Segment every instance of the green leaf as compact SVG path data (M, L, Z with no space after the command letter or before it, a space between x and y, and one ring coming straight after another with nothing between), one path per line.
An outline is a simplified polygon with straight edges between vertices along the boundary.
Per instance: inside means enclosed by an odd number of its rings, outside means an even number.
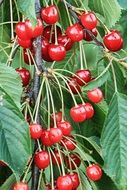
M31 155L31 142L29 133L29 129L27 124L24 120L24 117L16 106L12 99L0 88L0 160L2 160L6 162L13 172L17 180L20 178Z
M27 0L21 1L23 0L17 0L17 5L20 11L24 16L29 18L34 26L36 25L36 20L35 5L35 1L31 0Z
M121 8L117 1L117 0L93 0L94 11L102 15L105 19L105 24L109 27L111 27L115 25L115 24L119 19L121 15Z
M15 182L16 180L14 174L12 174L4 183L0 188L0 190L12 190L12 186Z
M80 172L80 176L81 184L79 188L77 189L80 190L92 190L91 184L90 183L82 171L78 171ZM82 187L82 188L81 189L81 187Z
M120 93L115 93L109 107L109 112L107 117L105 123L102 133L101 139L103 158L104 156L104 169L108 176L109 175L116 184L118 188L118 189L123 190L127 189L127 168L125 162L126 164L127 156L127 148L126 150L127 144L127 96L124 95Z
M0 87L6 91L13 100L18 107L20 108L20 101L22 93L22 85L20 77L13 68L8 66L5 64L0 64Z

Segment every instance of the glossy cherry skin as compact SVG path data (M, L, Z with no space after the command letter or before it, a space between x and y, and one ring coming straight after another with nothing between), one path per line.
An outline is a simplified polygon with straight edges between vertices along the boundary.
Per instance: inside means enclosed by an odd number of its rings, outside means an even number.
M54 121L55 118L56 123L63 121L62 120L62 112L55 112L55 114L52 113L51 116L52 121ZM54 117L54 115L55 115L55 116Z
M4 167L2 166L7 166L5 162L4 164L4 162L0 160L0 168L1 166Z
M61 164L61 161L59 152L56 150L53 151L55 155L55 158L53 154L52 153L51 159L52 157L52 162L55 166L56 165L58 164L56 163Z
M59 19L57 7L54 5L50 5L52 6L49 6L45 8L44 7L41 11L41 17L44 22L48 24L55 24L58 20Z
M78 104L80 105L77 105L71 108L70 113L70 115L73 120L73 121L78 122L82 122L86 120L86 112L85 108L83 104Z
M81 22L84 27L89 30L91 30L95 28L96 28L97 24L97 19L96 15L92 12L86 12L84 13L80 16L80 18Z
M57 128L51 128L50 131L49 135L50 141L53 143L51 144L58 143L61 141L61 140L63 136L62 131L61 129Z
M51 37L51 42L54 43L55 41L55 31L53 26L53 30L52 27L52 25L49 25L45 27L43 33L43 37L46 38L49 42ZM60 27L56 26L56 30L57 36L58 38L61 34L62 36L62 32Z
M17 68L16 71L20 76L22 81L23 86L25 87L29 84L30 78L30 74L29 70L28 70L24 68Z
M94 103L100 103L103 99L103 95L102 91L98 88L91 90L87 92L87 96L90 101Z
M77 83L81 86L82 86L91 81L91 72L89 70L83 69L81 70L76 71L76 73L74 73L78 76L77 77L75 76Z
M82 40L83 38L83 29L81 25L77 23L75 24L74 24L68 27L66 31L66 34L68 37L69 38L74 42L78 42Z
M86 176L93 181L97 181L101 179L102 175L102 170L99 165L95 164L91 165L86 168Z
M20 38L22 40L30 40L30 39L27 33L26 28L25 22L18 22L16 25L15 31L19 39Z
M88 42L93 40L93 39L89 33L85 31L84 30L84 35L83 39L86 41L88 41ZM97 38L98 33L96 28L92 29L91 31L95 38L96 36Z
M30 20L25 20L26 31L28 36L30 37L28 38L35 38L41 35L42 35L44 28L44 27L42 23L41 19L38 18L37 20L37 24L34 29L32 26L32 22L31 24Z
M57 126L60 130L61 128L61 130L63 134L63 135L68 136L70 136L72 130L72 126L69 121L61 121L57 123Z
M42 39L42 59L48 62L52 62L52 60L49 55L48 49L50 45L47 39Z
M72 190L73 186L73 183L70 176L68 175L64 175L66 176L59 176L57 179L57 183L56 181L58 189L59 190Z
M27 183L21 182L17 182L14 184L12 189L15 190L29 190L29 187Z
M75 172L70 174L69 174L71 178L73 183L73 187L72 190L76 190L80 184L80 182L78 174Z
M34 59L34 52L33 49L30 50L31 51L31 54L29 54L29 57L27 52L26 49L23 50L23 58L25 63L27 64L30 65L30 64L33 65L34 64L32 57L33 56ZM31 55L32 54L32 55Z
M52 44L51 44L48 49L49 54L50 58L54 61L61 61L65 58L66 54L66 51L64 46L59 44L58 45Z
M37 124L33 123L35 124L30 124L29 129L30 127L30 134L32 139L39 139L41 137L42 133L43 130L41 125Z
M86 102L84 106L86 110L86 117L87 119L91 119L94 115L95 112L93 106L89 103L87 101L87 104Z
M51 141L49 137L50 130L49 132L49 130L45 130L42 132L41 139L42 145L48 146L52 146L53 143Z
M78 92L81 92L81 89L78 83L77 82L76 78L72 77L68 82L69 87L67 86L70 92L70 89L73 93L74 94L78 94Z
M19 38L18 37L17 42L17 43L22 47L26 49L27 48L31 48L32 44L32 41L28 39L29 40L23 40Z
M119 32L114 30L115 31L112 31L104 36L103 40L104 44L108 50L113 51L111 52L115 52L121 50L123 46L123 39L120 34Z
M65 148L66 148L71 151L73 151L76 147L76 142L73 136L69 136L71 137L69 139L63 138L61 142L61 145Z
M58 43L64 46L67 52L68 51L72 48L72 47L74 43L71 39L66 36L68 35L59 35L58 39Z
M75 170L77 166L78 167L79 167L81 163L80 155L76 153L71 153L70 156L73 161L73 162L68 159L70 158L66 157L65 160L66 166L70 169Z
M34 160L34 161L36 165L39 169L44 169L48 167L50 163L50 160L49 155L47 151L42 150L42 151L35 153Z

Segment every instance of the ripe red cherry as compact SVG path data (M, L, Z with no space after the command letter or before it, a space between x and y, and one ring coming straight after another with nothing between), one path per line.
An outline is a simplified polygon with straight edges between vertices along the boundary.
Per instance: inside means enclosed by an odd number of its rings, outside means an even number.
M71 39L66 36L68 35L59 35L58 39L58 43L64 46L67 52L68 51L72 48L72 47L74 43L73 43Z
M59 152L56 150L53 151L55 155L55 158L53 154L52 154L51 158L52 156L52 162L55 166L56 165L58 164L56 163L61 164L61 161Z
M94 110L93 106L89 103L85 103L84 108L85 106L86 112L86 118L89 119L93 117L94 115Z
M83 38L83 29L81 25L77 23L73 25L68 27L66 31L66 35L74 42L78 42L82 40Z
M63 134L63 135L68 136L70 136L72 130L72 126L71 126L70 122L66 121L60 121L62 122L58 122L57 125L58 128L61 129L61 130Z
M52 44L51 44L48 49L49 54L50 58L54 61L61 61L65 58L66 54L66 51L64 46L59 44L58 45Z
M64 148L66 146L67 149L73 151L76 147L76 142L73 136L70 136L70 139L63 138L61 142L61 144Z
M70 87L69 92L70 90L74 93L72 94L78 94L78 91L80 94L81 90L81 89L78 83L77 82L76 78L72 77L74 78L71 78L68 82L69 87L68 88Z
M22 40L30 40L30 39L27 33L26 28L25 22L18 22L16 25L16 29L15 30L18 37L19 38Z
M70 176L68 175L64 175L66 176L59 176L56 183L57 183L57 186L59 190L72 190L73 186L73 183Z
M70 169L71 169L75 170L77 166L78 167L79 167L81 163L80 155L76 153L71 153L70 156L73 161L70 161L68 157L65 158L65 162L67 167Z
M42 133L41 137L41 141L43 145L48 146L52 146L53 143L51 141L49 137L49 135L50 131L46 130L45 129Z
M80 183L79 177L77 173L72 173L70 174L69 174L72 180L73 184L73 186L72 190L76 190L78 187Z
M45 8L44 7L41 11L41 17L44 22L48 24L55 24L58 20L59 15L58 17L58 11L56 6L54 5L50 5L52 6L49 6Z
M90 101L94 103L98 103L102 101L103 97L103 95L102 91L98 88L91 90L87 92L87 96Z
M88 32L84 31L84 35L83 39L86 41L92 41L93 40L91 36ZM96 28L95 28L91 30L92 34L96 37L97 37L98 33Z
M97 24L97 19L96 15L92 12L85 12L87 13L83 13L80 17L81 22L84 27L89 30L91 30L95 28L96 28Z
M0 160L0 167L3 166L7 166L5 162L4 164L4 162Z
M63 136L62 131L61 129L57 128L51 128L49 134L49 135L50 140L53 144L56 143L60 142Z
M16 182L13 186L13 190L29 190L29 187L27 183L21 182Z
M108 50L115 52L121 50L123 46L123 39L120 34L119 32L114 30L115 31L112 31L104 36L103 40L104 44Z
M28 85L30 80L30 74L29 70L28 70L24 68L17 68L16 71L20 76L24 87Z
M41 19L38 18L37 20L37 24L34 29L32 26L32 22L31 24L30 20L25 20L26 31L28 36L30 37L28 38L35 38L41 35L42 35L44 28L44 27L42 23Z
M28 52L26 51L26 49L23 50L23 58L24 58L24 62L29 65L30 65L30 64L33 65L34 64L32 57L33 56L34 59L34 52L33 49L30 50L31 51L31 54L29 54L29 56L28 56ZM31 55L32 54L32 55Z
M50 163L49 155L47 151L42 151L35 153L34 160L34 161L36 165L39 169L44 169L48 167Z
M51 42L54 43L55 41L55 32L54 27L52 30L52 25L49 25L45 27L43 33L43 37L47 39L49 41L51 37ZM61 34L62 36L62 32L60 27L56 26L56 30L57 36L58 38Z
M22 47L26 49L26 48L30 48L32 45L32 41L28 39L29 40L23 40L19 38L18 37L17 42L21 47Z
M86 112L85 108L83 104L78 104L80 105L77 105L71 108L70 113L72 119L76 122L82 122L86 120Z
M52 113L51 118L53 122L54 120L54 114L55 116L56 123L63 121L62 120L62 112L55 112L55 114Z
M102 175L102 170L99 165L95 164L91 165L86 168L86 173L87 177L93 181L97 181L101 179Z
M78 77L75 76L77 83L81 86L82 86L89 82L90 80L91 82L91 72L88 70L83 69L81 70L76 71L76 73L75 73ZM80 79L81 79L81 80L80 81Z
M39 139L41 137L42 133L43 130L41 125L37 124L33 123L35 124L30 124L29 129L30 127L30 134L32 139Z
M42 56L43 60L50 62L52 62L52 60L49 55L48 49L50 45L47 39L42 39Z

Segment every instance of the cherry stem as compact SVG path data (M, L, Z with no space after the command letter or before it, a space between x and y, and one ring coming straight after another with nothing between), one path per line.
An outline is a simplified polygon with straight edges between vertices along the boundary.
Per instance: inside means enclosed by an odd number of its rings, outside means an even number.
M58 144L56 144L56 145L60 158L62 171L63 177L65 175L65 171L63 163L63 158Z
M86 48L82 45L84 44L81 42L81 46L83 57L86 70L88 68L87 63L86 57L85 50L84 48Z
M33 160L32 158L28 166L26 171L22 180L22 182L25 182L26 178L32 164Z
M83 56L82 51L82 46L81 42L79 42L79 46L80 54L80 58L81 70L84 69L83 62L83 58L82 54Z
M68 3L64 0L62 0L64 3L68 17L70 25L72 25L72 23L69 11L67 4Z
M13 13L12 4L12 0L10 0L10 12L11 26L11 41L15 40L14 39L14 33L13 20Z
M58 45L57 32L57 27L55 23L54 27L55 29L55 45Z
M118 92L117 82L116 77L115 70L113 64L113 62L111 65L113 77L114 82L115 92Z
M109 29L107 27L98 16L97 18L98 20L102 26L103 26L107 33L110 33Z
M51 177L51 186L53 190L54 188L54 178L53 169L53 165L51 155L49 148L48 149L49 157L50 161L50 165Z

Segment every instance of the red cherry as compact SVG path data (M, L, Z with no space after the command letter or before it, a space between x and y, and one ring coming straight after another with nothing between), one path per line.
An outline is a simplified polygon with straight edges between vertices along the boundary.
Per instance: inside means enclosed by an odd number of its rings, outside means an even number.
M24 87L28 85L30 80L30 74L29 70L28 70L24 68L17 68L16 71L20 76Z
M18 22L16 25L16 29L15 30L18 37L19 38L22 40L30 40L30 39L26 30L26 27L25 22Z
M50 163L49 155L47 151L42 151L35 153L34 160L34 161L36 165L39 169L44 169L48 167Z
M83 69L81 70L76 71L76 73L75 73L78 77L75 76L77 83L81 86L82 86L89 82L90 80L91 82L91 72L88 70ZM80 79L81 79L81 80L80 81Z
M37 25L36 25L34 29L31 22L29 21L31 20L25 20L26 31L28 36L30 37L28 38L35 38L41 35L42 35L44 28L43 24L42 23L41 19L38 18L37 21Z
M94 110L93 106L89 103L85 103L84 108L85 106L86 112L86 118L89 119L93 117L94 115Z
M51 118L53 122L54 120L54 114L55 116L56 123L63 121L62 120L62 112L55 112L55 114L52 113Z
M73 183L71 179L70 175L67 175L63 176L59 176L57 180L57 186L59 190L72 190L73 186Z
M96 28L97 24L97 19L96 15L92 12L85 12L87 13L83 13L80 17L81 22L84 27L89 30L91 30L95 28Z
M4 167L2 166L7 166L5 162L4 164L4 162L0 160L0 168L1 166Z
M48 49L50 44L49 43L47 39L42 39L42 56L43 60L50 62L52 62L52 60L49 55Z
M62 122L58 122L57 125L58 128L61 129L61 130L63 134L63 135L68 136L70 136L72 130L72 126L71 126L70 122L66 121L60 121Z
M91 165L86 168L86 173L87 177L93 181L97 181L101 179L102 175L102 170L99 165L95 164Z
M115 31L112 31L104 36L103 40L104 44L108 50L115 52L121 50L123 46L123 39L120 34L119 32L114 30Z
M71 39L66 36L68 35L59 35L58 39L58 43L64 46L67 52L68 51L72 48L72 47L74 43L73 43Z
M59 15L58 17L58 11L56 6L54 5L50 5L52 6L49 6L45 8L44 7L41 11L41 17L44 22L48 24L55 24L58 20Z
M83 104L78 104L80 105L77 105L71 108L70 113L72 119L76 122L82 122L86 120L86 112L85 108Z
M41 137L41 141L43 145L48 146L52 146L53 143L51 141L49 137L49 135L50 131L46 130L45 129L42 133Z
M78 94L78 91L80 94L81 90L81 89L78 83L77 82L76 78L72 77L74 78L71 78L68 82L69 87L68 88L70 87L69 91L70 89L73 93L74 94Z
M90 101L94 103L98 103L102 101L103 97L103 95L102 91L98 88L91 90L87 92L87 96Z
M48 50L50 58L54 61L61 61L65 58L66 54L66 51L64 46L59 44L58 45L52 44L48 47L50 48Z
M70 136L70 139L63 138L61 144L63 146L68 149L68 150L73 151L76 147L76 142L73 136ZM65 147L65 146L66 146L67 147Z
M56 150L53 151L55 155L55 158L53 154L52 155L52 161L54 165L56 165L58 164L56 163L61 164L61 161L59 152Z
M77 166L78 167L79 167L81 163L81 160L79 154L75 153L71 153L70 156L73 161L69 160L69 158L67 157L65 157L65 162L68 168L71 169L75 170Z
M82 40L83 38L83 29L81 25L77 23L76 24L72 24L74 25L68 27L66 31L66 35L74 42L78 42Z
M51 128L49 134L50 141L54 144L55 143L59 143L61 140L63 136L62 131L61 129L57 128Z
M50 184L46 184L46 189L44 190L51 190L51 188L52 188Z
M84 35L83 39L86 41L92 41L93 40L91 36L88 32L84 31ZM91 31L96 38L98 34L98 33L96 28L92 29Z
M41 125L37 124L33 123L35 124L30 124L29 129L30 127L30 134L32 139L39 139L41 137L42 133L43 130Z
M79 177L77 173L72 173L70 174L69 174L72 180L73 184L73 186L72 190L76 190L78 187L80 183Z
M33 58L34 58L34 52L33 49L30 50L31 51L31 54L29 54L29 56L28 56L28 52L26 51L26 49L23 50L23 59L24 59L24 61L26 64L30 65L30 64L33 65L35 63L33 62ZM32 57L33 56L33 58ZM32 54L32 55L31 55Z
M32 45L32 41L28 39L29 40L23 40L19 38L18 37L17 42L21 47L26 48L30 48Z
M54 27L52 30L52 25L49 25L45 27L43 33L43 37L47 39L49 42L50 38L51 36L51 42L54 43L55 41L55 32ZM56 30L57 36L58 38L61 34L62 36L62 32L60 27L56 26Z
M13 190L29 190L29 187L27 183L21 182L16 182L13 186Z

